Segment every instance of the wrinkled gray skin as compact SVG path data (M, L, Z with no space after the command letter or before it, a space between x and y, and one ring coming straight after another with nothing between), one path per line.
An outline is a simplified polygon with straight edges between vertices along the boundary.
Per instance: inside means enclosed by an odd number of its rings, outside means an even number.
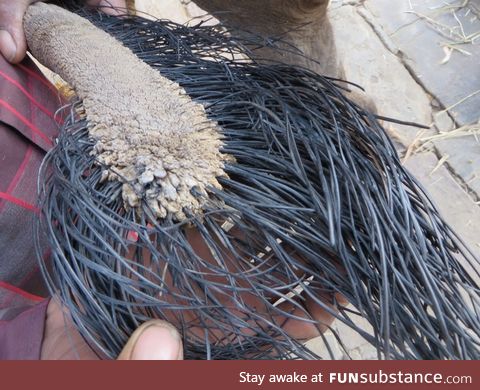
M277 37L281 40L274 41L276 48L262 48L255 52L257 57L305 67L319 74L345 80L345 74L343 66L337 55L334 32L330 22L327 9L331 0L193 0L197 5L216 16L223 24L261 36L267 44ZM354 89L347 95L351 100L373 113L377 113L376 106L372 99L359 89ZM304 55L298 55L299 51Z
M214 15L225 24L260 35L268 40L273 37L280 37L282 41L279 46L291 51L295 48L300 50L306 57L316 59L321 63L314 62L293 53L280 52L276 50L262 49L258 56L281 61L286 63L305 66L320 74L335 77L343 78L343 69L337 58L332 28L327 15L327 8L330 0L195 0L196 4Z

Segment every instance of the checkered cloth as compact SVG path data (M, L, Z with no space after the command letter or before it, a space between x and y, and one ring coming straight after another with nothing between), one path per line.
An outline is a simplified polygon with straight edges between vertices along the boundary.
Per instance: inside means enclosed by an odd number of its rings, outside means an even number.
M12 66L0 56L0 320L8 320L15 317L26 308L41 301L47 294L40 275L35 256L33 234L34 219L37 212L37 182L38 172L44 155L52 146L59 126L55 118L55 113L61 104L59 95L55 88L49 83L30 59L17 66Z

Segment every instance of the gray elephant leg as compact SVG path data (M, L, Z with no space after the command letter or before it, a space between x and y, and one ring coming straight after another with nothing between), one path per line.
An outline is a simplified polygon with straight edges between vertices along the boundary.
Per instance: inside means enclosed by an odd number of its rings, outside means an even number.
M260 49L257 53L258 57L273 60L279 60L286 63L304 66L324 75L341 78L343 74L342 66L337 58L333 32L327 13L328 0L195 0L196 4L216 17L227 25L254 33L264 38L265 40L279 38L275 45L287 50L278 50L266 48ZM299 50L304 56L298 55Z

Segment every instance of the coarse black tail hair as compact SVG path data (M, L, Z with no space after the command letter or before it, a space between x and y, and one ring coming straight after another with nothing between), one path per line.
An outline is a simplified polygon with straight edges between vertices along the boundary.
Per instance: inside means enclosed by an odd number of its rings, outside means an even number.
M302 68L275 63L261 64L251 59L249 49L225 29L199 24L189 27L162 20L152 21L136 16L112 17L78 7L74 10L123 43L142 60L185 89L191 98L205 106L209 118L219 123L224 143L222 152L234 157L225 164L226 177L219 177L222 189L211 189L201 217L193 215L181 222L170 216L159 221L145 203L141 214L125 209L121 196L122 182L102 181L102 169L91 152L96 142L89 137L87 120L77 114L82 101L74 101L65 111L67 118L55 148L46 156L41 187L42 212L36 239L47 238L51 249L50 262L39 254L48 285L68 308L79 331L98 351L113 359L131 334L140 323L155 317L172 322L183 334L186 359L215 359L318 358L296 335L296 328L307 325L321 333L331 328L331 316L356 331L378 350L378 358L411 359L480 359L479 269L477 260L445 222L414 177L403 167L388 136L375 117L344 96L342 82L326 78ZM327 338L322 335L325 351L331 350ZM368 327L359 326L359 318L367 319ZM342 346L342 334L334 335Z

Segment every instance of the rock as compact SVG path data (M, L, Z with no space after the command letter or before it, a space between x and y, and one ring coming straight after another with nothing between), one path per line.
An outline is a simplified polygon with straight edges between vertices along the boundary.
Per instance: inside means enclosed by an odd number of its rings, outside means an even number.
M337 45L337 53L344 66L346 79L363 87L368 95L372 97L376 105L379 115L390 117L406 121L427 125L431 124L432 118L429 98L419 84L414 80L401 62L396 56L389 52L370 26L357 12L355 7L345 6L330 11L332 24L335 34ZM408 146L416 137L419 132L418 128L393 124L387 124L387 130L391 130L404 146Z

